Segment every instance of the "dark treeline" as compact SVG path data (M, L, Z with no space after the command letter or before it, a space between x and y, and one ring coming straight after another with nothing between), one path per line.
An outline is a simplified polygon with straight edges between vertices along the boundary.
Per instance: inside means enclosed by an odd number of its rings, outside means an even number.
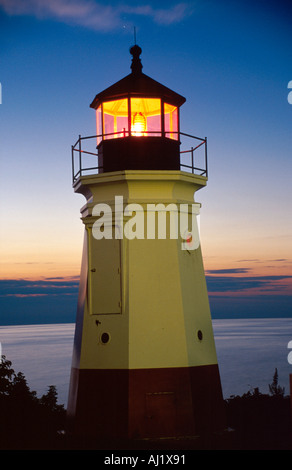
M278 372L276 368L272 382L269 386L270 394L264 394L260 393L259 389L255 388L241 396L232 396L225 401L227 420L228 426L234 430L233 445L233 449L268 450L292 450L292 418L290 396L285 396L285 389L278 384Z
M12 367L12 363L3 356L0 366L0 449L4 449L8 450L13 449L50 449L59 448L62 444L63 432L65 428L66 412L63 405L57 404L57 394L56 387L52 385L48 387L48 392L40 398L37 398L36 392L30 390L25 377L21 372L16 373Z
M4 355L0 364L0 450L67 450L71 448L66 437L66 411L63 405L58 405L56 386L50 385L46 394L38 398L35 391L31 391L23 374L13 370L11 362ZM278 383L278 373L276 368L272 382L269 386L269 394L262 394L257 387L241 396L232 396L225 401L227 426L230 430L230 450L263 450L292 450L292 425L290 396L285 396L285 390Z

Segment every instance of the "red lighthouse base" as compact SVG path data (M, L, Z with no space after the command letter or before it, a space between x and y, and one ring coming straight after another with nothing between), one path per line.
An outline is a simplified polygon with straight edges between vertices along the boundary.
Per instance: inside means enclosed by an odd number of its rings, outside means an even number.
M74 409L69 405L68 409L72 419L72 426L71 431L75 447L93 449L122 447L129 445L133 448L147 448L147 445L153 446L155 442L161 446L173 442L177 448L179 442L189 448L203 448L207 447L216 448L221 446L218 440L224 434L225 428L224 408L219 373L217 365L195 367L156 369L122 370L105 370L73 369L71 379L75 385L76 392Z

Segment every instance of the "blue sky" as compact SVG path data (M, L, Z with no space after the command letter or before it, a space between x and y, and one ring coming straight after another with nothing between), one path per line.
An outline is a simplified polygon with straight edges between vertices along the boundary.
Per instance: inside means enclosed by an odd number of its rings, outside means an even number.
M83 229L79 211L85 199L73 193L71 182L71 146L79 136L95 134L95 115L89 105L97 93L130 73L130 47L134 41L134 26L142 54L143 72L187 98L181 110L181 131L208 138L209 181L207 187L197 195L201 204L201 238L212 312L214 316L270 315L291 316L292 274L292 225L290 213L292 164L292 106L288 101L288 84L292 77L292 6L283 1L218 1L199 0L192 2L116 1L70 0L0 0L0 80L2 87L2 102L0 106L1 172L0 281L1 323L25 321L33 317L36 322L74 319L82 247Z

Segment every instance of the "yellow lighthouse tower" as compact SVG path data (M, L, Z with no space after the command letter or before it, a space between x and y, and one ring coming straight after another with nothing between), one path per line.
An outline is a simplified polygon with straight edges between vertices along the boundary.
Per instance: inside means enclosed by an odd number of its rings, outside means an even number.
M224 430L223 400L201 251L198 223L200 206L195 197L198 190L205 187L207 182L207 163L206 140L184 134L180 131L180 110L185 98L144 74L140 58L141 50L137 44L130 49L132 56L131 73L96 96L91 104L96 113L97 136L81 137L72 148L73 182L74 191L85 196L86 201L80 212L85 230L68 407L72 435L81 447L91 446L98 448L105 442L129 441L143 443L155 440L188 440L190 446L198 446ZM188 150L182 150L182 142L189 138L193 146ZM203 164L198 166L196 156L203 149Z

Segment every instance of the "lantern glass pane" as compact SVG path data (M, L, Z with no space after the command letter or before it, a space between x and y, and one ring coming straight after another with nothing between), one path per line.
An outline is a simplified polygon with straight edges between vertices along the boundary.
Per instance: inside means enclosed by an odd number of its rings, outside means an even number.
M149 116L147 119L147 131L149 136L161 136L161 116L160 114L156 116Z
M112 135L114 132L114 116L106 113L104 111L104 137L105 139L110 138L114 138L114 135Z
M97 145L101 142L102 138L102 112L101 107L100 105L96 111L96 125L97 141Z
M116 100L103 103L103 109L104 131L104 139L111 139L121 137L128 135L128 99L123 99L121 100Z
M131 98L131 131L132 135L141 136L161 136L161 100L156 98Z
M164 110L165 132L165 136L172 139L178 140L178 110L175 106L165 103L164 106Z

